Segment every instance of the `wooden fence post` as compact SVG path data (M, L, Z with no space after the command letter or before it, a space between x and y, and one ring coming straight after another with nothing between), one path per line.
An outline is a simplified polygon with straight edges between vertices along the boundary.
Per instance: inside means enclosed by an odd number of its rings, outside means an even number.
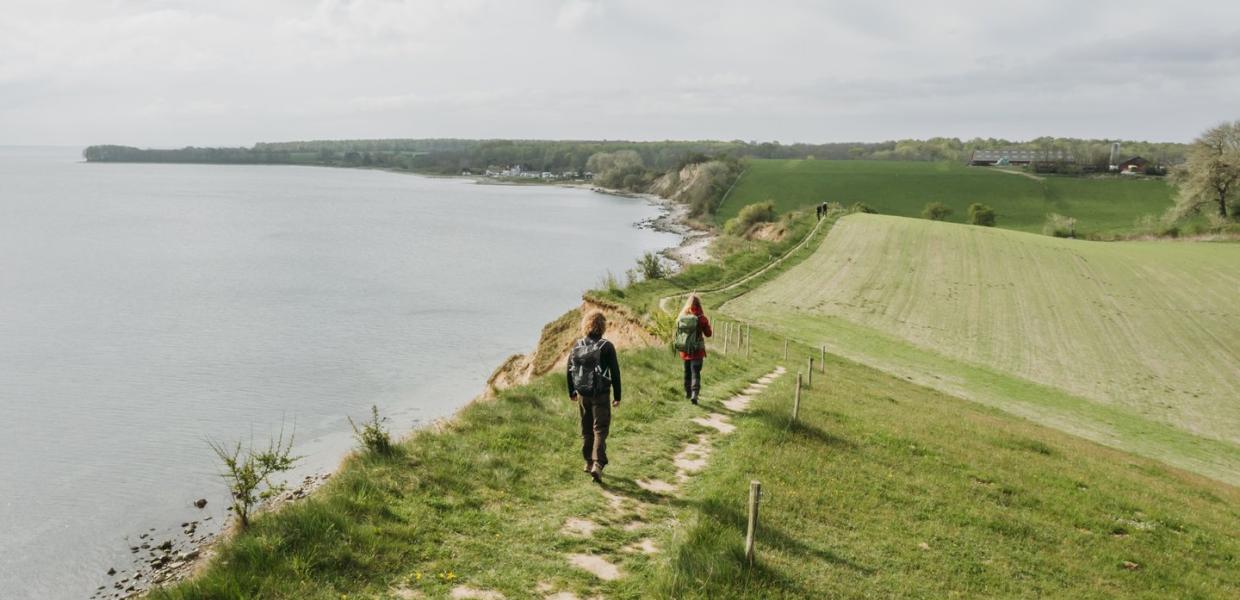
M751 325L746 325L746 358L750 358L752 351L752 329Z
M788 341L789 340L785 339L784 344L784 360L788 360Z
M802 380L802 374L798 371L795 391L793 411L793 421L797 421L799 414L799 408L801 396Z
M750 482L750 491L748 509L748 525L745 546L745 555L748 562L752 564L755 556L756 532L761 491L761 483L755 480Z
M723 353L727 355L729 346L731 330L729 322L724 322L724 338Z
M825 345L821 345L821 358L820 363L821 373L825 374L826 365L825 364Z
M806 383L807 387L812 387L813 371L813 364L814 362L812 356L807 357L807 379Z

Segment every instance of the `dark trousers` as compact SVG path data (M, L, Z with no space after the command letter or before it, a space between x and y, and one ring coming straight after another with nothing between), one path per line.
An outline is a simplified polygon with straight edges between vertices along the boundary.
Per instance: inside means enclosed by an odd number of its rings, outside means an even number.
M701 388L701 373L703 366L703 358L688 360L684 360L684 385L686 396L692 396L699 392Z
M589 397L582 395L578 399L582 440L582 453L584 460L588 463L596 462L603 466L608 463L606 452L606 441L609 431L611 417L610 412L611 405L609 395Z

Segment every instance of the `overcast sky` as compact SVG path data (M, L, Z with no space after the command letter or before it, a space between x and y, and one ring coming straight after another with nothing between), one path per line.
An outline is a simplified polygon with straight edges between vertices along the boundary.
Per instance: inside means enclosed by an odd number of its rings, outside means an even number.
M824 142L941 136L1029 138L1044 135L1186 141L1218 121L1240 119L1240 1L1170 1L888 2L601 0L3 0L0 22L0 144L249 145L257 141L334 138L477 137L652 139L732 139Z

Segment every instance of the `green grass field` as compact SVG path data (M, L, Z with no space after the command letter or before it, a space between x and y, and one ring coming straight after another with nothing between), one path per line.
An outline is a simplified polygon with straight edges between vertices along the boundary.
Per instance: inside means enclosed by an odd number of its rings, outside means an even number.
M1163 181L1112 177L1090 178L1047 176L1042 181L994 169L937 162L787 160L754 160L717 213L720 224L735 215L743 206L772 199L780 213L831 200L848 206L861 201L883 214L917 217L928 202L943 202L955 211L948 221L965 222L968 206L975 201L992 206L997 212L999 227L1034 232L1040 231L1049 212L1077 218L1080 234L1114 234L1133 230L1137 220L1144 215L1160 216L1173 202L1173 190Z
M773 281L725 305L726 310L802 340L964 398L980 401L1106 443L1152 456L1240 484L1240 314L1234 302L1240 295L1240 245L1166 242L1107 243L1066 240L1009 231L879 215L853 215L840 219L816 253Z
M1240 582L1240 503L1236 488L1114 450L828 355L827 372L802 394L799 422L790 422L794 379L786 377L770 389L742 428L688 492L694 498L678 516L684 524L666 562L657 569L650 597L681 598L1231 598ZM760 479L764 493L757 565L747 568L741 557L747 483ZM793 344L787 364L794 369L816 354L814 348Z

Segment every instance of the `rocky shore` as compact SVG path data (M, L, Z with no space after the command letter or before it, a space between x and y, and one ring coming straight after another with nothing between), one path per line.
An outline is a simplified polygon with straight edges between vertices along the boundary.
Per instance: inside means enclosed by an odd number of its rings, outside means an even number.
M678 246L666 249L661 254L676 263L680 269L689 265L704 263L710 259L709 246L718 235L715 231L700 226L689 217L689 205L671 199L648 193L632 193L594 186L568 186L586 188L597 193L644 200L658 207L662 213L658 216L638 223L637 227L681 236L681 242Z
M153 587L183 580L193 575L214 553L215 544L226 537L231 528L231 519L217 526L210 515L199 520L183 521L178 528L171 527L161 532L154 528L135 536L126 538L133 560L129 565L120 568L112 567L105 574L109 582L96 588L90 599L125 599L142 597ZM268 503L262 510L273 510L306 497L330 478L331 473L325 472L307 476ZM209 502L205 499L198 499L192 504L199 509L205 508Z
M681 242L678 246L664 250L662 254L682 268L694 264L706 263L710 258L709 247L717 236L714 231L698 227L689 217L689 207L682 203L652 195L642 195L650 201L658 205L663 212L660 216L638 225L648 227L656 231L671 233L681 236Z

